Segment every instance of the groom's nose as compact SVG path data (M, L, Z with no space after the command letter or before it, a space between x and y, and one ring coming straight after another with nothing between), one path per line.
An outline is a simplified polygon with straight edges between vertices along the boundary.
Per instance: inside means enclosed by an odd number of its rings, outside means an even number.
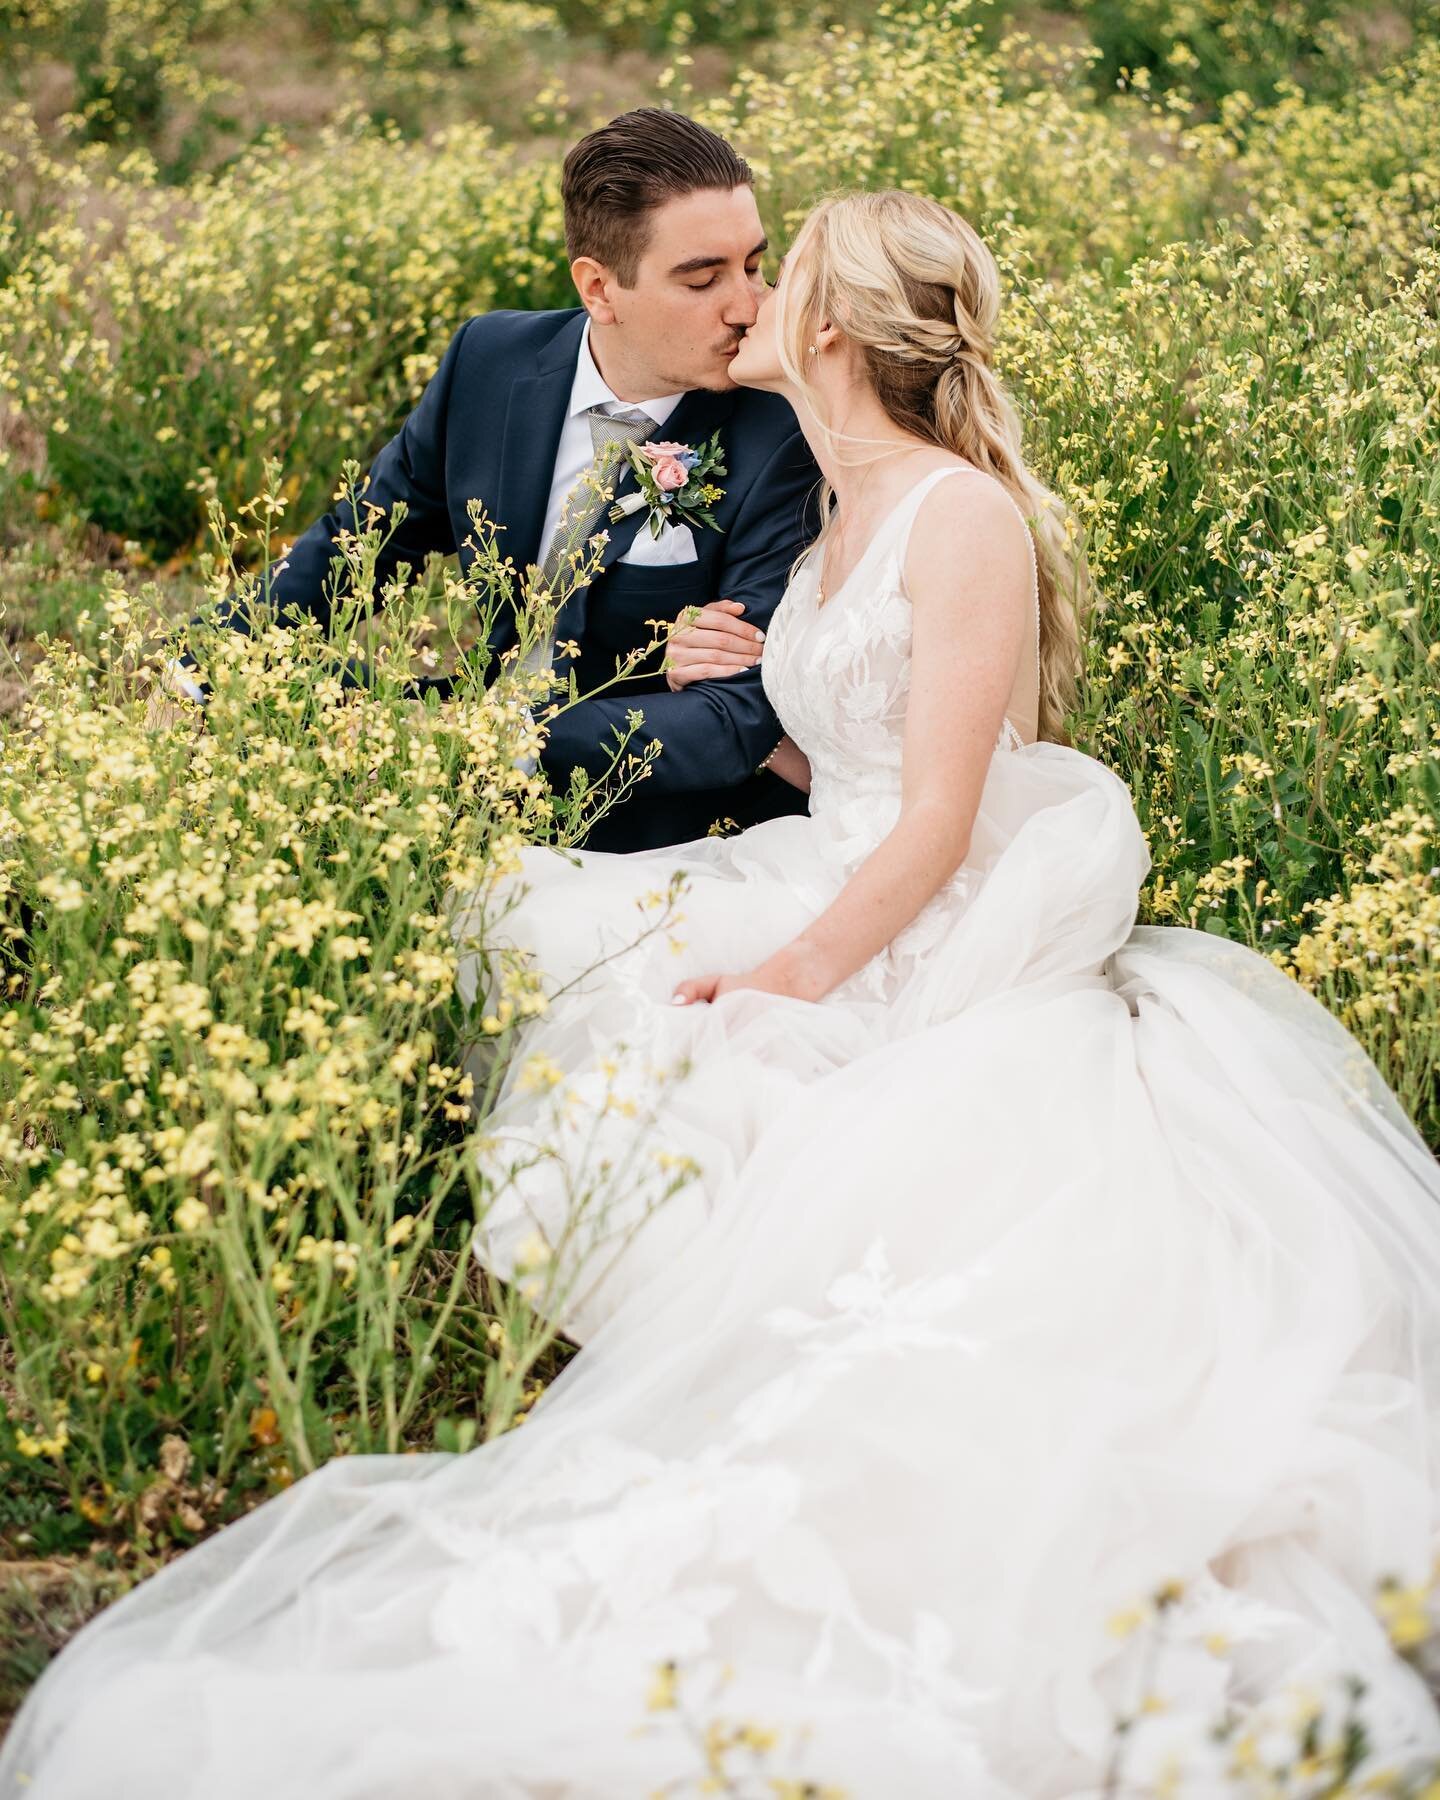
M726 298L723 314L725 324L735 331L747 330L755 322L764 290L763 285L743 275L738 285L732 287Z

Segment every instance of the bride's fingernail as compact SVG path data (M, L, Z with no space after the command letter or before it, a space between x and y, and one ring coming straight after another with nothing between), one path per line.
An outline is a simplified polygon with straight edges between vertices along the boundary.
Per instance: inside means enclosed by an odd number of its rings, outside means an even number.
M672 1004L682 1005L687 1003L687 997L678 993L672 996Z
M756 628L756 635L759 640L763 641L765 637L764 631L760 628Z

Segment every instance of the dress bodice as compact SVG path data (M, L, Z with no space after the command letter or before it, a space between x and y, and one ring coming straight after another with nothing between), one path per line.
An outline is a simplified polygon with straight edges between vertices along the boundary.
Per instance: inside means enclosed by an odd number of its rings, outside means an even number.
M910 531L923 499L938 482L951 475L991 477L973 465L959 464L934 469L917 481L880 524L848 578L819 605L819 559L812 551L797 569L771 622L761 666L764 689L788 735L805 753L811 765L810 813L831 826L846 863L860 861L892 826L899 809L904 728L911 674L911 606L903 575ZM997 752L1022 748L1025 741L1006 715L994 748ZM1031 553L1037 672L1039 620L1034 540L1025 524Z

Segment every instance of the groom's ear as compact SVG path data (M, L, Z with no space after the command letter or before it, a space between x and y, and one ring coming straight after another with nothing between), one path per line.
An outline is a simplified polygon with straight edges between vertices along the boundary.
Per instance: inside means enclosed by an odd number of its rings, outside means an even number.
M588 256L582 256L571 263L571 275L580 299L595 323L609 326L617 321L611 294L617 286L613 273L603 264Z

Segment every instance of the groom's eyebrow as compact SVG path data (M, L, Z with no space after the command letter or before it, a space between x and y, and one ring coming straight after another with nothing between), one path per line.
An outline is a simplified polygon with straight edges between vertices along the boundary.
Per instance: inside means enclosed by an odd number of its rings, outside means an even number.
M723 266L730 260L726 256L713 255L694 257L673 266L669 272L672 276L677 276ZM747 253L746 260L763 254L768 248L768 238L762 238L758 245Z

